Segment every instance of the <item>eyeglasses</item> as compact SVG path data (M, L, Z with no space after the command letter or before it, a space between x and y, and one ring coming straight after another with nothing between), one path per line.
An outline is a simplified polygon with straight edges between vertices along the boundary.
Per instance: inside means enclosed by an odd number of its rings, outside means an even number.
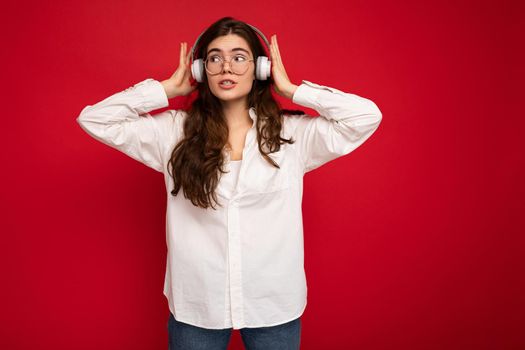
M206 71L212 75L216 75L222 72L225 62L228 62L233 73L239 75L244 74L247 70L249 66L249 62L254 61L253 59L248 59L242 55L237 55L226 61L221 56L215 55L207 58L204 62Z

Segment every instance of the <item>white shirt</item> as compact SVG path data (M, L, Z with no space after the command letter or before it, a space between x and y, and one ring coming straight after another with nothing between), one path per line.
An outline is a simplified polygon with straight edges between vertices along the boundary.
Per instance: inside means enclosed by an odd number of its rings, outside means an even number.
M237 182L241 164L242 160L230 160L227 166L228 173L222 175L220 181L224 183L224 192L228 198L231 198Z
M217 192L220 206L215 210L196 207L180 193L176 196L171 195L173 181L166 168L173 148L182 138L184 119L188 116L184 110L167 110L152 116L149 112L169 105L167 96L159 81L149 78L82 110L77 120L83 130L96 139L123 152L132 158L164 174L167 194L166 233L168 251L165 276L164 291L170 310L177 320L203 328L214 329L272 326L285 323L301 316L307 304L307 287L304 266L302 207L303 174L351 152L367 140L378 127L382 118L379 108L369 99L303 80L292 97L294 103L316 110L321 116L297 115L285 115L282 136L296 140L294 144L282 143L280 151L270 154L282 169L275 168L262 157L256 143L256 109L250 108L249 115L255 121L247 134L237 180L234 175L220 178ZM227 166L235 167L226 153Z

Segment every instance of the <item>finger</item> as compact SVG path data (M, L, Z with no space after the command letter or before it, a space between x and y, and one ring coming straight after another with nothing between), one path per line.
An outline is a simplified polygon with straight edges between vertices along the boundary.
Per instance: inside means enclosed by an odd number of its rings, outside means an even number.
M186 62L188 65L190 62L191 54L191 50L190 50L187 55Z
M196 81L196 79L194 79L192 74L191 71L192 70L187 69L185 72L185 81L188 80L190 84L190 85L194 85Z
M279 49L278 42L277 43L277 38L275 38L275 47L277 54L278 60L282 67L284 67Z
M185 54L184 49L184 43L181 43L180 48L180 60L179 65L182 66L184 65Z
M274 63L276 67L281 67L282 65L280 60L279 53L277 49L276 39L276 35L275 35L273 36L272 37L272 47L273 57Z
M187 51L186 44L187 43L183 42L183 64L186 65L186 53Z
M185 80L188 80L191 84L192 74L190 69L186 69L185 74Z
M188 81L190 84L191 86L191 75L189 71L190 70L186 70L185 74L184 75L184 81Z
M276 62L276 55L274 41L274 36L272 36L271 39L270 47L271 59L272 61Z

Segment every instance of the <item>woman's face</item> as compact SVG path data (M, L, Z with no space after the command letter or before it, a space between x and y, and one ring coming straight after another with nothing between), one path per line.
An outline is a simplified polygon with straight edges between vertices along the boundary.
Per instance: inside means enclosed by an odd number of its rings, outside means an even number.
M220 56L225 62L221 71L217 74L213 75L206 71L208 81L208 85L212 93L223 102L231 102L245 99L251 90L255 76L255 68L254 61L248 62L246 71L240 75L233 72L230 64L230 60L239 62L245 60L254 60L253 55L246 40L239 36L234 34L228 34L228 35L217 37L207 47L207 57L210 61L213 56L216 62L218 59L214 56ZM227 79L234 81L234 85L229 85L223 86L220 82Z

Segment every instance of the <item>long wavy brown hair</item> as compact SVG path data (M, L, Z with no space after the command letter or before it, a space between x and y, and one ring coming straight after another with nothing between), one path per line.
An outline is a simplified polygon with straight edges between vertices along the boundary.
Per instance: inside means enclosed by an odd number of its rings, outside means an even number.
M193 205L206 209L210 207L216 209L212 202L218 203L216 191L221 174L226 172L223 168L225 164L225 148L227 144L229 131L220 101L209 89L206 73L203 80L196 89L197 97L190 106L184 123L183 132L184 136L174 148L168 163L168 171L174 182L174 187L170 194L176 196L182 187L184 197L190 200ZM248 99L249 108L254 107L258 116L256 126L258 147L261 154L271 165L281 168L268 154L280 151L280 145L286 142L290 144L296 142L291 139L285 139L280 136L283 123L283 114L304 114L304 111L282 109L272 95L271 88L274 82L272 77L266 80L254 80ZM248 24L230 17L223 17L214 23L203 33L195 50L197 58L205 58L208 45L217 37L235 33L246 40L253 54L255 62L258 56L268 56L256 32Z

